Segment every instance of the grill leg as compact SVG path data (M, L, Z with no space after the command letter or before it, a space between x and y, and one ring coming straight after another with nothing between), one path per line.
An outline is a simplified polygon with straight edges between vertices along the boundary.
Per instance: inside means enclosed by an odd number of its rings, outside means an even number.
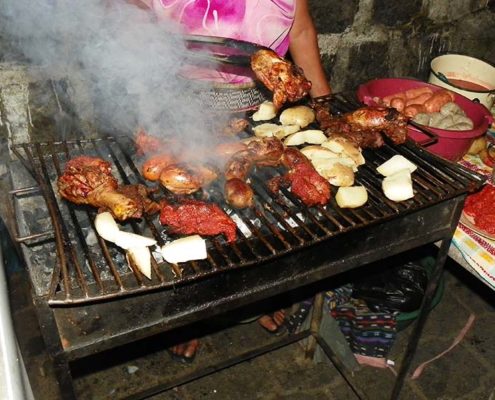
M322 317L324 300L324 294L321 292L315 295L313 304L313 308L310 325L310 330L311 334L308 338L305 354L306 358L311 359L313 358L316 348L317 342L316 338L318 335Z
M440 248L436 258L435 267L431 278L427 286L420 311L419 315L416 321L408 343L404 357L392 392L391 399L393 400L398 399L415 352L423 329L428 316L433 299L443 273L443 268L448 254L448 250L451 242L451 238L442 240Z

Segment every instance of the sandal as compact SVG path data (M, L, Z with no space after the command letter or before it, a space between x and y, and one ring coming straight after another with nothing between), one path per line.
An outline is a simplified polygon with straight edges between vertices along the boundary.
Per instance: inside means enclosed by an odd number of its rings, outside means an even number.
M259 325L264 329L271 334L278 336L283 334L287 332L287 327L285 323L286 319L285 312L284 310L280 310L272 314L266 315L261 316L258 320ZM282 314L283 320L279 321L281 316L279 314L277 319L277 312Z
M172 359L175 361L189 364L193 362L198 352L199 348L199 343L198 339L192 339L192 340L176 345L167 349L167 351ZM192 348L192 353L187 351Z

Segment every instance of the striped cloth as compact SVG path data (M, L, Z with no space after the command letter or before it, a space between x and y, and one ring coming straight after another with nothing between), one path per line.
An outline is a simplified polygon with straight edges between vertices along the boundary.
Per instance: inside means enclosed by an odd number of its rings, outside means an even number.
M379 312L371 311L367 306L364 301L350 297L352 293L352 285L346 285L326 293L326 300L332 316L338 323L341 331L345 337L352 351L356 355L365 356L375 358L386 358L396 338L397 330L396 312Z

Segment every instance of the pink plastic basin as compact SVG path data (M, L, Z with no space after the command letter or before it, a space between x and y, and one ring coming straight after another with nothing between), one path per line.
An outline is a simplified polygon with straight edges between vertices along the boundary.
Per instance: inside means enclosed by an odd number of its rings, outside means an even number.
M435 154L452 161L457 161L465 155L474 140L485 133L490 125L493 121L493 117L486 107L467 98L455 92L455 103L459 105L473 122L474 128L470 130L459 131L424 127L438 136L438 141L427 147L427 150ZM370 106L375 106L377 105L373 99L377 97L382 98L388 95L414 88L426 86L431 88L433 91L440 90L444 90L444 88L415 79L403 78L384 78L372 80L359 86L357 92L358 99L363 103ZM422 142L429 137L413 126L408 126L408 134L410 138L417 142Z

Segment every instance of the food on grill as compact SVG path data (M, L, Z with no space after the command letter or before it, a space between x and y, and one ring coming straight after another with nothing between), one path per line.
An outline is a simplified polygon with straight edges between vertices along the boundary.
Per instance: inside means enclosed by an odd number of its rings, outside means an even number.
M351 142L345 138L336 136L338 137L330 137L321 144L322 147L326 148L342 157L348 157L352 159L356 165L356 167L364 164L365 160L363 155L361 149Z
M223 158L223 157L227 157L231 156L237 152L243 150L247 149L247 144L239 140L234 141L224 142L215 146L214 151L215 155L216 155Z
M273 102L269 101L265 101L260 105L258 109L252 116L253 121L257 122L258 121L263 121L270 120L276 117L277 113L277 110L274 105Z
M162 225L169 227L172 233L191 235L189 234L196 234L209 236L223 234L226 238L228 242L235 242L237 234L237 227L235 223L218 205L201 201L189 199L185 199L177 204L171 204L164 200L160 203L161 209L159 220Z
M58 190L60 195L64 198L74 203L94 206L102 210L109 210L118 220L125 220L129 218L138 218L142 217L144 209L144 205L149 206L148 200L145 195L142 200L135 196L128 196L119 192L119 186L117 180L112 176L110 163L100 158L85 156L79 156L68 161L66 165L63 173L58 179Z
M151 181L155 181L159 179L162 171L164 168L176 162L176 158L169 152L160 153L150 157L143 164L141 170L144 178Z
M365 187L361 186L350 186L348 187L339 187L335 196L335 199L339 207L344 208L355 208L360 207L366 203L368 199L368 195Z
M332 116L328 109L318 104L315 105L317 119L321 129L325 131L326 135L331 138L338 137L343 137L359 148L376 148L381 147L384 143L382 133L389 137L394 144L401 144L405 142L407 138L407 124L408 118L393 108L377 107L363 107L351 112L338 116Z
M207 255L206 241L198 235L187 236L170 242L161 247L161 253L166 262L177 264L183 262L206 259Z
M389 159L385 162L380 165L376 168L377 172L384 176L389 176L400 171L404 169L408 170L410 173L414 172L417 168L417 166L402 155L395 155Z
M281 139L291 134L299 131L300 127L297 125L280 125L272 123L264 123L253 127L253 131L256 137L275 137Z
M253 206L253 190L246 181L250 172L255 165L266 166L275 166L279 164L284 150L282 142L275 138L256 138L248 142L245 150L240 151L234 154L227 162L225 168L225 180L224 195L227 202L235 208L244 208Z
M410 170L406 168L394 173L394 174L385 177L382 182L382 186L383 192L388 199L398 202L406 200L414 197L411 174Z
M226 126L222 129L222 133L226 136L233 136L238 134L245 130L249 125L249 121L243 118L233 118L228 121L228 122Z
M137 132L134 138L134 143L135 141L137 155L141 155L161 152L165 150L170 146L174 146L174 140L170 138L164 139L166 138L158 137L149 134L141 128Z
M305 143L314 144L320 144L324 142L327 138L324 133L320 130L303 130L305 131L300 131L292 134L288 136L284 139L284 145L289 146L296 146L301 145Z
M119 185L116 191L133 200L143 212L146 215L152 215L159 212L160 208L158 203L152 200L149 196L157 190L154 188L149 188L144 185L140 184L130 184L128 185Z
M133 247L146 247L156 245L156 239L146 237L131 232L121 231L110 212L103 212L96 215L94 223L96 231L102 238L115 244L123 249L127 250Z
M282 125L296 125L300 127L300 128L304 128L315 121L315 113L310 107L303 105L299 105L288 108L281 112L279 120Z
M151 255L149 247L130 247L126 253L126 258L128 263L138 268L141 273L149 279L151 279Z
M301 99L307 95L311 88L311 83L305 77L301 68L286 60L278 56L276 52L268 49L264 49L258 51L251 56L251 67L256 76L269 90L273 92L273 103L276 109L280 109L283 104L287 102L295 102Z
M191 194L199 190L203 187L207 186L212 182L218 178L218 174L215 168L206 164L184 163L178 163L169 165L162 169L159 179L160 183L167 189L176 194Z
M355 165L351 159L341 158L336 157L334 158L315 158L310 161L318 173L330 183L331 185L339 187L344 186L353 186L355 177L353 169Z
M276 177L270 180L268 184L269 189L273 192L278 192L281 187L290 187L291 192L300 199L306 206L323 205L329 201L331 194L330 183L321 176L315 169L308 158L300 151L296 148L290 147L286 148L281 159L282 164L289 170L285 175Z
M326 158L330 159L339 157L338 156L338 154L322 146L316 145L309 145L302 148L301 151L309 160L311 160L319 158Z
M97 215L94 222L97 233L104 239L113 243L126 250L126 256L129 264L133 263L148 279L151 279L151 254L148 247L156 245L156 240L129 232L121 231L115 220L110 212L102 212Z

